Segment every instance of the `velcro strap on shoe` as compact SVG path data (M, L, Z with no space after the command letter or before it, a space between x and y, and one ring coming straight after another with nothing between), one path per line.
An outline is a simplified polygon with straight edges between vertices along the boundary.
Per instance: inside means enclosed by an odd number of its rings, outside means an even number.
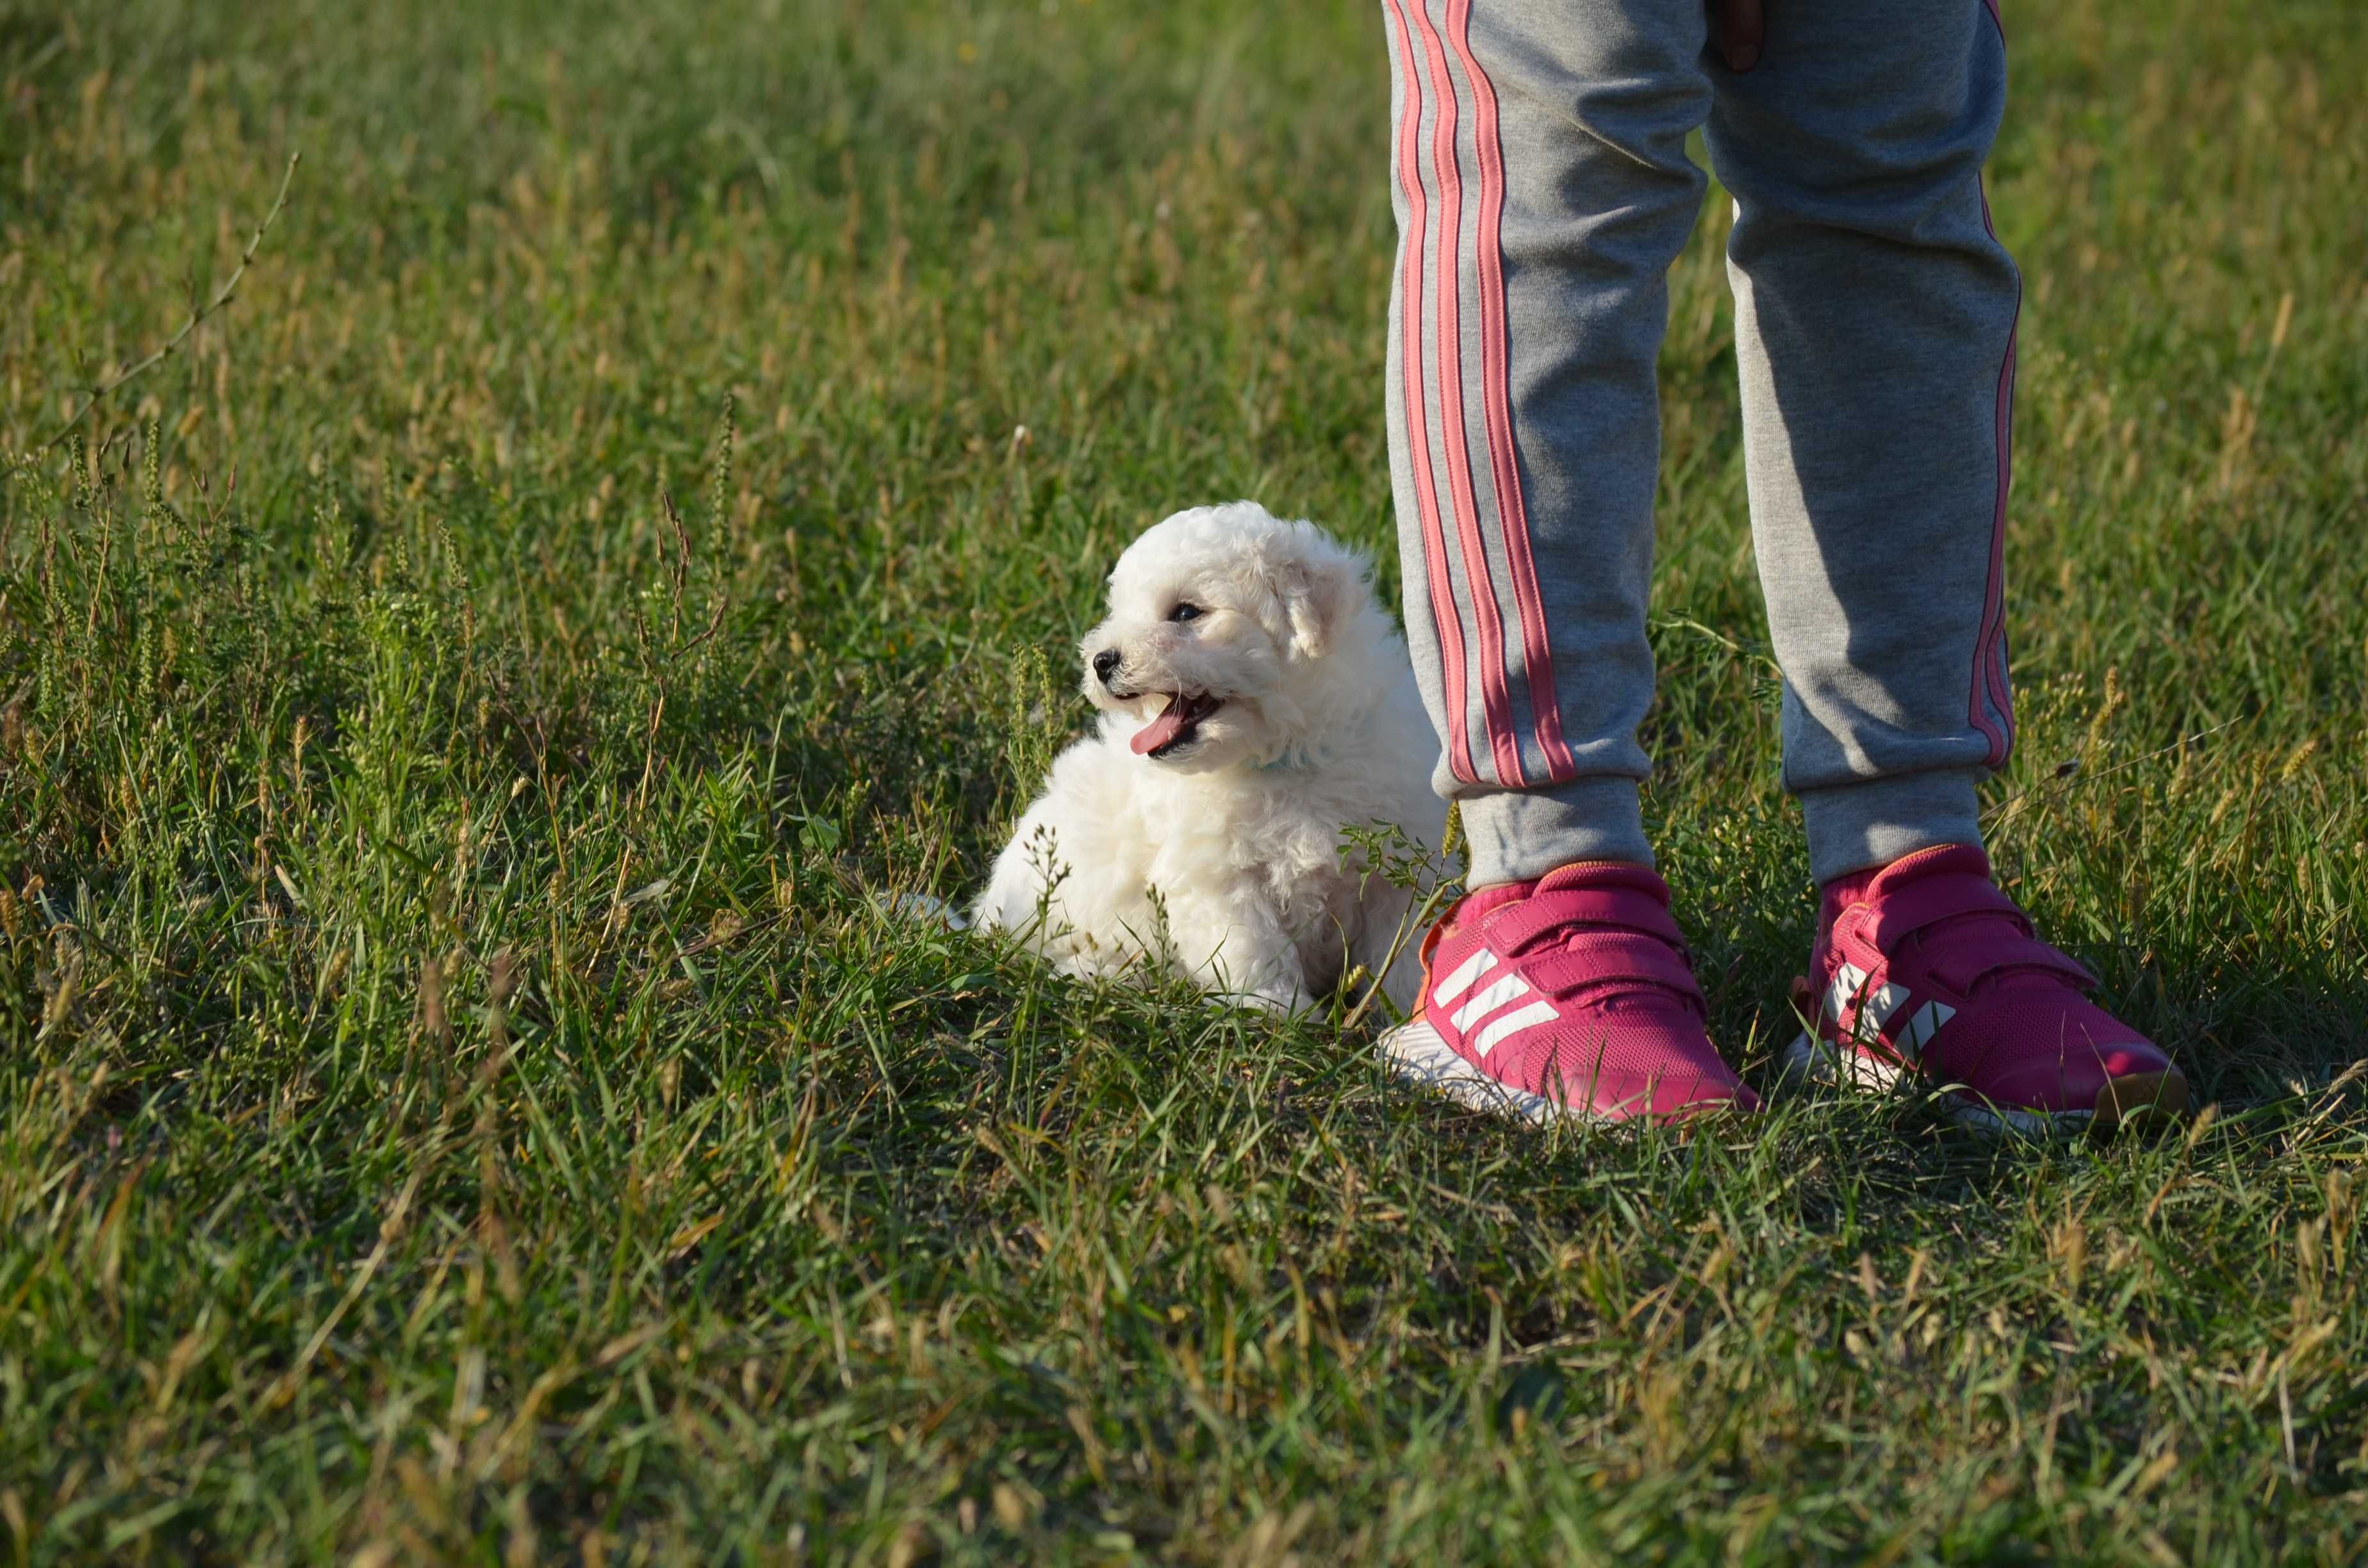
M1702 992L1690 966L1677 951L1651 937L1626 932L1577 935L1566 949L1523 965L1521 974L1533 985L1551 995L1567 996L1578 991L1602 986L1653 985L1702 1006Z
M2097 977L2083 965L2046 943L2032 938L2001 943L1983 953L1981 967L1964 981L1966 988L1989 976L2016 971L2041 971L2055 975L2085 992L2095 990L2100 983Z
M1631 892L1571 890L1534 895L1483 917L1483 927L1491 944L1508 953L1519 953L1541 937L1558 928L1571 926L1613 927L1671 943L1680 943L1682 935L1666 910Z
M1945 919L1974 914L2009 915L2027 937L2032 931L2028 916L1991 881L1975 874L1925 877L1884 893L1876 906L1871 937L1876 946L1886 953L1893 951L1897 942L1912 933Z

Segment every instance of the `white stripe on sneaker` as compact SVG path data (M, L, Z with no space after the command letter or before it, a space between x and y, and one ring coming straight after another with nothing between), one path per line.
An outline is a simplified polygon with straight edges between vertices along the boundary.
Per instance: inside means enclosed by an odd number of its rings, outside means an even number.
M1845 960L1839 966L1827 990L1825 997L1825 1017L1838 1022L1843 1017L1848 1007L1856 998L1868 978L1867 972Z
M1496 955L1484 948L1433 987L1430 1001L1442 1006L1452 1002L1497 962Z
M1929 1002L1911 1017L1897 1043L1903 1054L1912 1061L1917 1060L1935 1032L1954 1015L1955 1009L1937 1001Z
M1541 999L1496 1018L1473 1038L1470 1047L1474 1053L1484 1056L1500 1040L1514 1033L1535 1025L1558 1020L1560 1013L1550 1002Z
M1864 1041L1877 1038L1909 996L1907 989L1889 981L1869 992L1863 990L1871 977L1869 972L1846 960L1839 964L1825 995L1826 1017L1839 1025L1846 1017L1851 1023L1850 1034Z
M1909 994L1907 989L1894 983L1887 983L1868 994L1860 1006L1858 1019L1862 1032L1869 1035L1879 1033L1888 1023L1891 1017L1907 1000Z
M1468 1029L1474 1022L1498 1007L1530 994L1531 988L1518 973L1507 973L1482 990L1451 1017L1452 1025L1459 1030Z

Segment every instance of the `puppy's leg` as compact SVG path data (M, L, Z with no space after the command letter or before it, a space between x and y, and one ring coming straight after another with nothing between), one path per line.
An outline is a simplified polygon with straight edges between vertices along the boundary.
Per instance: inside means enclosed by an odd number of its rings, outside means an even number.
M1401 1017L1411 1017L1418 1004L1422 987L1423 969L1416 949L1421 933L1417 933L1400 954L1385 978L1383 992Z
M1111 880L1105 867L1089 865L1081 870L1070 859L1072 839L1084 839L1087 852L1094 851L1093 835L1074 821L1060 821L1042 803L1022 823L1013 840L998 858L987 886L974 906L973 924L982 932L1004 931L1066 973L1080 978L1121 972L1133 962L1135 949L1123 929L1120 912L1108 907L1106 896Z
M1009 844L998 854L986 886L973 903L972 922L979 931L1024 927L1036 919L1043 903L1050 859L1057 843L1039 807L1023 817Z
M1362 966L1367 976L1351 1003L1362 997L1363 989L1389 960L1394 944L1399 947L1395 960L1383 978L1383 993L1403 1015L1410 1013L1418 997L1422 974L1417 950L1423 932L1406 928L1413 903L1412 892L1382 884L1375 878L1366 884L1365 897L1358 913L1357 936L1349 949L1350 966Z
M1074 743L1056 758L1041 794L1023 815L996 861L987 884L973 906L973 921L982 931L1001 928L1031 933L1030 939L1041 948L1068 925L1095 928L1093 899L1087 886L1116 854L1110 824L1121 815L1124 785L1105 749L1094 740Z
M1168 934L1178 964L1216 995L1243 1006L1286 1013L1299 1010L1311 1000L1301 957L1275 913L1252 887L1173 891L1167 894Z

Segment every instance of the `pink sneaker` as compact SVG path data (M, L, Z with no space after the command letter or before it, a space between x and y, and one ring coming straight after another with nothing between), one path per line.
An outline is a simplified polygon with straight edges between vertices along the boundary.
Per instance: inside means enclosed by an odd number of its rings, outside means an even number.
M1793 982L1793 1004L1807 1026L1785 1054L1788 1071L1867 1088L1887 1088L1911 1071L1942 1090L1953 1118L1989 1130L2036 1132L2106 1131L2132 1121L2175 1119L2188 1105L2186 1081L2162 1051L2089 999L2097 980L2079 964L2035 937L2031 921L1996 885L1981 848L1942 845L1827 884L1810 976Z
M1642 866L1590 861L1558 869L1538 881L1489 886L1466 895L1428 935L1423 945L1424 985L1415 1018L1382 1038L1381 1051L1402 1075L1430 1085L1467 1105L1542 1123L1557 1117L1605 1123L1640 1119L1665 1123L1726 1108L1753 1108L1758 1102L1713 1051L1703 1030L1704 1006L1661 879Z

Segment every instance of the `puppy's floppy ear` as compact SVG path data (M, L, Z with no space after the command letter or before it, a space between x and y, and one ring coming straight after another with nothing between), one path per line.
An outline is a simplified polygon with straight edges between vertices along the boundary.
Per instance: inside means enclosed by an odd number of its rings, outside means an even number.
M1277 591L1284 605L1291 635L1290 650L1296 658L1319 659L1328 651L1353 603L1358 585L1356 568L1349 559L1327 553L1293 559L1282 563L1277 571Z

